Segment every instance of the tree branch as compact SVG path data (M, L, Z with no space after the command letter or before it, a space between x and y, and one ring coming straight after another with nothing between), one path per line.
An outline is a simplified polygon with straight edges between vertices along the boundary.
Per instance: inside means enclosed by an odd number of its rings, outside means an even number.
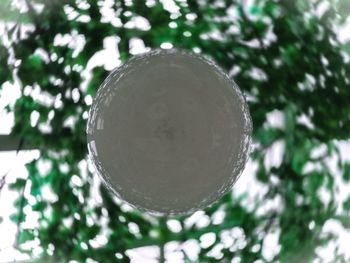
M1 191L6 182L6 178L11 169L3 175L0 180L0 194L1 192ZM22 138L18 140L16 150L16 155L17 157L20 150L21 150L23 146L24 141ZM0 141L1 143L1 139Z
M18 149L18 145L20 145L21 139L11 135L0 135L0 152L3 151L15 151ZM38 148L34 146L24 142L20 149L21 150L33 150Z
M160 250L159 259L159 263L164 263L165 261L165 253L166 235L168 234L168 230L166 224L166 218L160 218L159 221L160 233L160 237L159 252Z
M23 187L21 194L21 198L20 202L19 213L16 226L17 226L17 230L16 235L14 248L18 249L21 236L21 224L23 220L23 212L25 200L24 192L27 184L28 178L27 178Z
M40 22L38 19L38 17L34 8L32 4L29 0L24 0L25 3L28 9L28 13L27 13L28 15L31 19L35 25L35 27L38 31L39 30L41 29Z

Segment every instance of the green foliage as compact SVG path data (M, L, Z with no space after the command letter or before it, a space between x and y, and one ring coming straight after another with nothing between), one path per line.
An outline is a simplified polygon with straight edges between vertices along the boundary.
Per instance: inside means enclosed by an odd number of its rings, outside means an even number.
M2 67L2 68L0 76L0 92L1 90L1 84L5 82L6 81L11 81L12 79L12 74L11 70L7 67ZM0 64L2 65L6 65L8 60L8 52L6 48L3 44L0 38Z
M293 262L310 262L317 256L315 250L336 237L322 235L322 226L331 218L339 219L347 228L349 222L337 213L339 205L344 208L345 218L349 215L350 208L349 199L342 204L337 203L334 181L335 172L328 167L327 160L331 155L339 158L338 167L345 182L350 180L350 165L340 159L337 141L350 139L350 84L349 43L344 45L338 41L334 29L349 13L348 0L338 1L321 14L313 12L325 1L278 1L256 0L254 5L248 8L238 1L199 1L195 0L175 1L178 11L172 14L158 1L112 1L109 7L115 17L111 20L102 19L102 7L107 1L44 0L28 0L26 10L19 21L29 21L31 27L17 39L10 36L10 44L0 43L0 85L17 77L23 94L10 109L16 116L12 133L40 149L40 158L27 165L28 179L19 179L9 187L21 193L25 187L30 187L31 203L27 201L28 196L22 195L15 205L19 211L11 218L19 227L18 248L23 251L28 241L39 240L43 250L40 257L44 262L67 262L72 259L84 263L88 258L101 262L130 262L125 250L148 245L164 246L169 241L185 242L190 239L199 240L204 233L215 233L215 242L208 247L200 249L198 262L227 262L234 258L240 258L241 262L268 261ZM102 50L104 38L118 37L119 60L123 62L132 55L129 48L132 38L141 39L147 48L159 48L162 43L169 42L177 48L198 51L211 58L232 75L247 97L254 125L254 139L256 146L251 158L257 163L256 179L270 189L262 196L255 198L253 207L246 207L248 192L240 197L230 193L205 211L204 217L209 219L209 226L185 225L186 217L176 217L182 228L180 233L172 232L164 219L156 218L132 210L113 198L103 186L99 187L86 165L86 144L85 131L89 100L108 73L102 66L91 69L91 78L86 75L87 64L95 53ZM280 250L271 260L262 254L264 237L278 230ZM280 165L271 167L264 162L268 152L278 140L286 146ZM37 229L24 229L22 222L27 218L22 211L26 206L39 215ZM224 246L222 234L239 229L243 242L235 238L231 247ZM273 110L283 115L283 125L276 127L268 123L267 117ZM147 19L150 29L129 26L136 17ZM81 52L74 50L74 38L77 34L85 38ZM264 204L278 198L281 206L258 212ZM324 187L330 196L330 202L322 202L319 192ZM68 43L58 45L55 39L65 35L73 37ZM34 110L40 114L38 122L32 127L29 120ZM217 211L225 213L222 224L213 224ZM323 155L314 158L313 152L320 147L327 147ZM46 99L42 100L32 95L32 89L38 89ZM108 241L96 246L96 241L101 234ZM54 198L50 198L43 192L46 187L54 193ZM44 162L50 167L44 172L38 168ZM138 232L130 231L130 223L138 227ZM309 164L313 167L311 171L305 169ZM212 254L213 250L220 251L216 256ZM338 18L337 7L340 12L342 19ZM190 261L184 251L184 260ZM79 93L77 100L72 93ZM306 118L309 122L301 121L301 117ZM73 125L66 124L71 118Z

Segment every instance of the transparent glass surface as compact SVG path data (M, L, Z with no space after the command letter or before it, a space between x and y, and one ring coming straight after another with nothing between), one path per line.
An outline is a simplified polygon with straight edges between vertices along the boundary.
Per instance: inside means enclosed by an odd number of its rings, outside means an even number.
M237 85L217 66L209 60L199 55L173 49L171 50L157 50L134 57L120 67L112 71L100 87L91 107L88 120L87 135L89 154L97 172L109 190L126 202L140 210L159 215L168 215L187 214L206 207L217 200L230 190L242 171L247 159L250 142L252 126L248 108L243 96Z

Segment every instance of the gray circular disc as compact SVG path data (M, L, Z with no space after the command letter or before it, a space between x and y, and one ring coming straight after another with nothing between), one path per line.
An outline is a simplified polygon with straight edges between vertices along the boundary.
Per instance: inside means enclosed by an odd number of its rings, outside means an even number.
M217 66L212 62L199 55L173 49L171 50L158 50L134 57L112 72L101 85L90 109L87 131L88 147L91 160L106 186L117 196L131 205L143 211L161 215L187 214L210 205L231 189L243 169L247 159L250 142L252 125L247 105L237 85Z

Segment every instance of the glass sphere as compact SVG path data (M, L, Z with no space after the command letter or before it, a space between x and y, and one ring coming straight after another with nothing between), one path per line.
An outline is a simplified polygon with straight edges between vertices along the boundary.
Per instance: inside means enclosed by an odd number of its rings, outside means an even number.
M108 189L121 199L136 208L157 215L171 215L188 214L212 204L230 190L242 171L247 160L251 136L252 123L247 105L239 88L217 65L202 56L179 50L157 50L133 57L120 67L112 71L99 88L89 113L87 132L89 155L98 173Z

